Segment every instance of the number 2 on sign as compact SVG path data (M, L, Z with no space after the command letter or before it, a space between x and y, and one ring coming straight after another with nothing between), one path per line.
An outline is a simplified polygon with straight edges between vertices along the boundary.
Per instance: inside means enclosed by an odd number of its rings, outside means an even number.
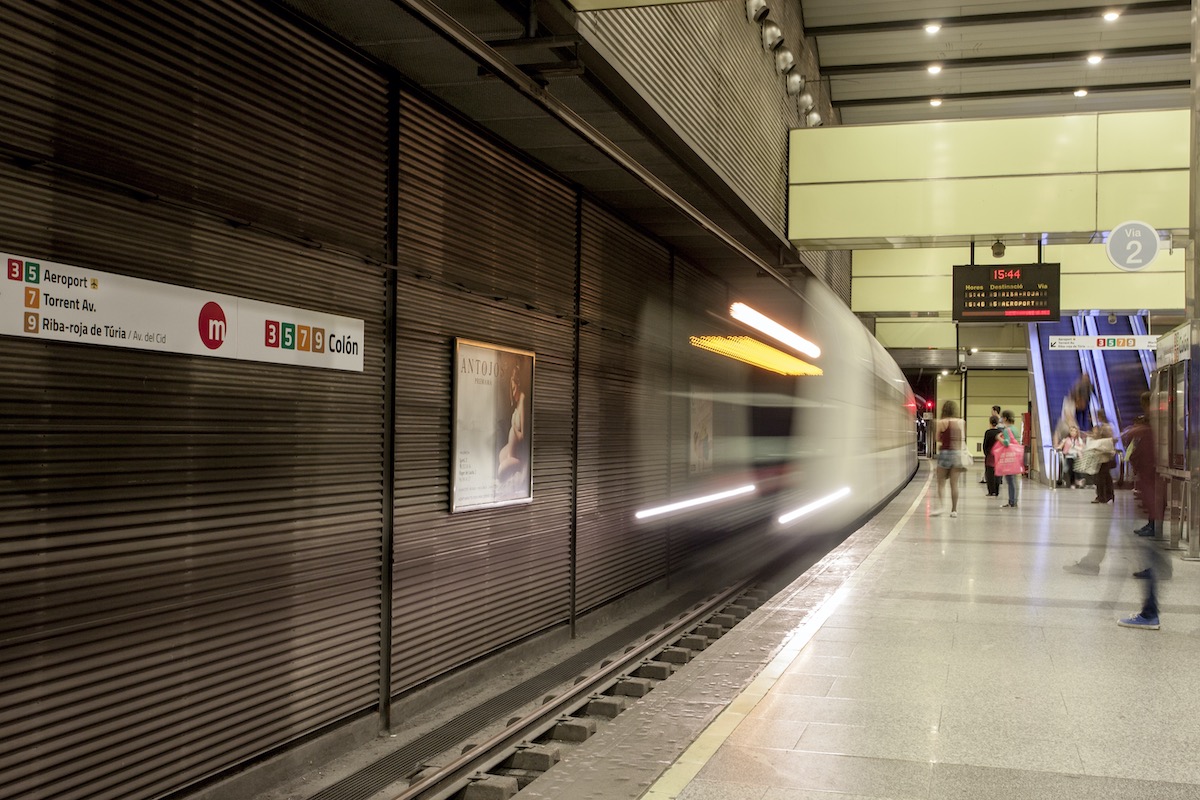
M1129 265L1139 265L1143 263L1141 256L1143 248L1142 242L1135 240L1141 236L1142 231L1138 228L1130 228L1125 231L1130 238L1130 241L1126 242L1126 249L1128 254L1125 261Z

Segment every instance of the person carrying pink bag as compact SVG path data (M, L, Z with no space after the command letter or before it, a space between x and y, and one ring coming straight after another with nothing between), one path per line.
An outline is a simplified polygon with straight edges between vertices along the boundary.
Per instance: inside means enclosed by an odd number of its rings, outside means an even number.
M1014 428L1015 416L1011 410L1003 410L1001 414L1000 434L993 448L996 475L1004 478L1008 493L1008 502L1001 508L1017 508L1015 476L1024 471L1024 449L1019 436Z

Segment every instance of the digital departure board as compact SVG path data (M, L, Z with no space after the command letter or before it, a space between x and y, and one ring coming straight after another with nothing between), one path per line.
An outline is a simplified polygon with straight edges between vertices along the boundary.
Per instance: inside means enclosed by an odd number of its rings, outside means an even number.
M953 268L953 319L962 322L1029 322L1058 321L1060 317L1060 264L1042 264L959 265Z

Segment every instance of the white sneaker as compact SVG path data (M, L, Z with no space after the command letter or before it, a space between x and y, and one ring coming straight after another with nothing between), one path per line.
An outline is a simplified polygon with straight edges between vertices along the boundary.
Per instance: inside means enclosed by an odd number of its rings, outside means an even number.
M950 513L950 517L953 518L957 518L958 514L957 515L957 511L951 511Z
M938 508L940 509L935 509L931 510L929 515L932 517L939 516L943 513L942 509Z

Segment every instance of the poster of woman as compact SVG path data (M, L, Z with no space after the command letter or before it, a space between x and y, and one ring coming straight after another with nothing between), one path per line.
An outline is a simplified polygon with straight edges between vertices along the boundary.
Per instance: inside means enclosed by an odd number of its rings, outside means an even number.
M454 412L452 436L453 457L452 461L451 512L532 502L531 462L534 352L456 338L454 358Z

